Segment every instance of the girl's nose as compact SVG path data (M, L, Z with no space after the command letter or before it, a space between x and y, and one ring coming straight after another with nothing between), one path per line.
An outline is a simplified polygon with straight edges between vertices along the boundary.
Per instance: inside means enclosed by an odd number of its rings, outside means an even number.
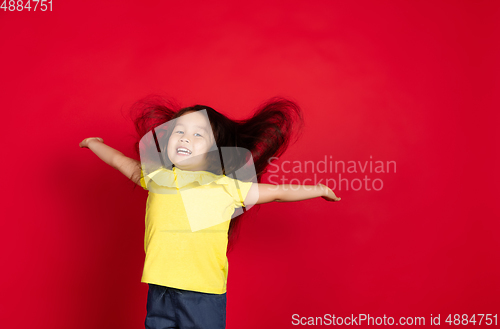
M189 140L185 138L181 138L180 140L181 142L185 142L189 143Z

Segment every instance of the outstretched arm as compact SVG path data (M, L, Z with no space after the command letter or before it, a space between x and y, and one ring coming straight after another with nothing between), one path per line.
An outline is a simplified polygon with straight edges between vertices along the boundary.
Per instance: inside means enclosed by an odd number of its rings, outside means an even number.
M109 165L118 170L122 173L128 178L132 180L137 184L140 185L140 176L141 169L140 162L134 159L127 157L119 151L103 143L102 138L94 137L86 138L78 145L83 148L87 148L91 150L102 160Z
M261 204L275 201L278 202L287 202L300 201L314 198L321 197L328 201L340 201L342 198L337 197L331 189L327 186L322 184L314 185L301 185L285 184L281 185L263 184L253 184L244 203L253 204Z

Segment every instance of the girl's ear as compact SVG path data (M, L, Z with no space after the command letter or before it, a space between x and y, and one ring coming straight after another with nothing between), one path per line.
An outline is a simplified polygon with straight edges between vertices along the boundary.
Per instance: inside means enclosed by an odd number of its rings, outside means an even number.
M214 148L215 140L213 137L214 136L211 137L211 142L209 148L210 149L212 149L213 146Z

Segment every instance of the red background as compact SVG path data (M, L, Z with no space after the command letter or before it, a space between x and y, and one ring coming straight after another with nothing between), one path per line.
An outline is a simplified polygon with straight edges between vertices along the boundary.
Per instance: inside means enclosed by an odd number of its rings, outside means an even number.
M253 1L248 3L196 1L53 1L53 12L0 12L2 139L4 184L1 241L2 284L1 327L8 328L142 328L146 311L147 285L140 282L144 257L143 240L146 191L133 188L125 177L77 144L86 137L98 136L111 146L132 157L133 125L124 115L133 102L150 93L164 93L177 99L183 106L206 104L236 119L246 118L259 103L277 94L297 101L304 111L306 123L302 137L277 161L322 161L325 155L336 161L396 161L397 172L367 175L384 180L382 191L334 190L343 201L334 204L319 198L300 202L263 204L256 217L244 222L235 251L229 254L227 328L292 328L292 314L309 317L358 315L424 317L440 314L442 326L447 314L499 313L499 264L498 149L499 32L500 4L496 1ZM311 173L287 173L287 179L314 177ZM318 178L338 178L338 174L317 173ZM365 174L345 174L349 178L363 178Z

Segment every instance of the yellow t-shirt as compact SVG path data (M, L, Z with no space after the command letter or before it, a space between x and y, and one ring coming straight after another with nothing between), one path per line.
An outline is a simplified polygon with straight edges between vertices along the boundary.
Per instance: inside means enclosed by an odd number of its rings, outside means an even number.
M244 201L253 182L246 182L202 171L185 171L174 167L173 170L161 168L147 175L141 170L141 185L144 189L149 190L146 208L144 248L146 255L141 282L150 283L187 290L217 294L222 294L226 292L228 269L228 262L226 254L228 239L227 235L231 217L237 208L244 206Z

